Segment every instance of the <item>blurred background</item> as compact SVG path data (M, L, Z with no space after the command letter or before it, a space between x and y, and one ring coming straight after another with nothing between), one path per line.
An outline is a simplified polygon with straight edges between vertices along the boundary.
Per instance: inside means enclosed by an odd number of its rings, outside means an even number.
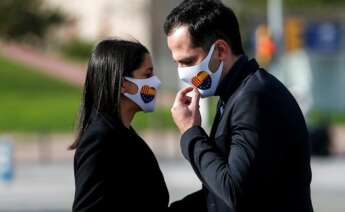
M179 135L171 119L169 110L176 92L180 86L175 65L168 51L162 27L165 18L171 9L177 5L181 0L97 0L72 0L0 0L0 211L70 211L74 195L73 156L74 152L66 149L73 142L75 122L79 107L86 64L91 51L99 40L115 36L137 39L149 48L153 56L156 72L164 83L158 98L158 107L155 113L137 115L133 126L148 143L158 158L170 192L170 200L174 201L200 188L200 183L187 162L183 160L179 148ZM290 90L296 98L306 118L310 133L313 177L312 186L312 197L315 211L341 212L345 211L345 43L344 31L345 27L345 0L224 0L223 2L232 8L239 18L245 48L248 55L257 58L260 64L282 81ZM212 124L217 97L202 102L203 124L208 130Z

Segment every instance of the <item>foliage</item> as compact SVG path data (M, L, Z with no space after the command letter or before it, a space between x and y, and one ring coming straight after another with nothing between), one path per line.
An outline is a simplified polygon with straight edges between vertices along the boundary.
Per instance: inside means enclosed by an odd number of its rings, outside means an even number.
M60 10L48 8L44 7L43 0L32 0L28 1L18 0L0 0L0 12L1 16L0 21L0 36L6 39L11 40L21 40L33 38L37 38L42 39L50 27L64 22L66 18L64 14Z
M73 59L78 61L83 62L87 61L89 57L94 46L94 43L87 41L79 39L73 39L64 44L63 45L61 51L64 56L68 58Z
M74 127L74 121L79 107L80 97L80 89L66 83L38 73L33 69L4 58L0 57L0 76L1 80L0 87L0 131L40 132L43 131L71 131Z

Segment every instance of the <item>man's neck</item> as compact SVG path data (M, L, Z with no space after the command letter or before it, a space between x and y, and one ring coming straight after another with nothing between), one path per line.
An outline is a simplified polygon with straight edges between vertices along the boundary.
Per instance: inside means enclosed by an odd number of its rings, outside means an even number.
M233 55L228 58L228 59L224 61L224 69L222 73L221 80L223 80L225 76L229 73L231 69L237 61L242 55L237 55L239 56Z

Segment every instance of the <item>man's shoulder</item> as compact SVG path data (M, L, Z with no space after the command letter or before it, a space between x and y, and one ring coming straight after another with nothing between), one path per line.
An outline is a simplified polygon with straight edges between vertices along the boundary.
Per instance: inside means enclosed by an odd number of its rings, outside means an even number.
M268 97L270 98L286 96L291 97L291 95L287 88L275 77L263 69L258 69L252 74L247 77L243 82L240 87L238 92L238 96L253 96L258 95L262 97Z
M242 83L238 89L231 98L230 104L235 103L239 103L243 102L243 100L255 98L262 102L266 104L273 103L276 105L285 102L291 102L293 97L286 87L275 77L263 69L258 69L250 75L245 79L244 79Z
M286 90L286 88L277 78L272 75L267 71L263 69L258 69L258 70L248 77L248 78L243 84L243 91L246 92L258 92L263 93L280 90L281 91Z

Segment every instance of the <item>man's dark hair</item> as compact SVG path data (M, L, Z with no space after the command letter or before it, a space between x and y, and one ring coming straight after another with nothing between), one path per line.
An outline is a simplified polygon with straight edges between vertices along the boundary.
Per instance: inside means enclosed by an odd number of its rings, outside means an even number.
M234 55L239 55L244 53L241 38L238 21L234 13L230 8L225 6L220 0L184 0L182 3L172 10L165 20L164 27L165 34L168 35L177 27L182 26L187 26L191 37L193 47L202 47L206 52L213 43L218 39L224 39L230 46Z

